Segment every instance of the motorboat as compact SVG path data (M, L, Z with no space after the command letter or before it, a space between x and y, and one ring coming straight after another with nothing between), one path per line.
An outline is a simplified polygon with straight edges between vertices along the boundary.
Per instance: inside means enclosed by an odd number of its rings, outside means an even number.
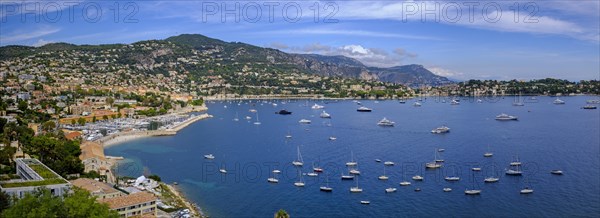
M446 179L444 180L449 181L459 181L460 179L459 177L455 176L449 176L444 178Z
M401 186L407 186L411 185L411 182L405 181L403 181L399 183Z
M314 109L322 109L326 107L315 103L311 108Z
M520 190L520 194L529 194L533 193L534 190L528 187L525 188Z
M397 191L397 189L392 187L388 188L386 188L385 191L387 193L392 193Z
M395 163L391 161L388 161L384 162L384 165L388 166L392 166L396 164Z
M293 113L289 111L288 111L284 109L282 110L281 110L277 112L274 113L278 114L283 115L289 115Z
M226 169L220 169L220 171L219 169L220 173L226 174L227 173Z
M363 106L360 107L356 110L359 112L371 112L372 110L373 109Z
M436 128L432 130L431 129L431 133L438 134L448 133L450 130L450 128L446 126L441 126Z
M444 190L442 191L447 192L451 192L452 190L452 189L447 187L442 189Z
M215 159L215 156L212 154L208 154L203 156L205 157L203 158L208 159Z
M556 175L563 175L563 171L561 170L553 170L549 173Z
M419 175L416 175L412 177L413 180L418 181L422 181L424 178L423 177Z
M394 126L395 122L391 121L384 117L384 118L377 123L377 125L382 126Z
M496 116L495 119L500 121L517 120L518 120L518 117L505 114L506 113L502 113L502 114Z
M320 115L321 118L331 118L331 115L325 111L322 111Z
M484 179L484 182L489 183L494 183L499 181L499 178L495 177L488 177Z
M553 104L565 104L565 101L562 100L557 97L553 102Z
M310 124L311 122L311 120L306 119L302 119L298 122L304 124Z

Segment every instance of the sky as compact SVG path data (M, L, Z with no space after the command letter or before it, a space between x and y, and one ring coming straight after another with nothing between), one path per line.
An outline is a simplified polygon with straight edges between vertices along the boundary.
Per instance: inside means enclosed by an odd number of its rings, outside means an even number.
M123 1L107 0L91 1L85 0L51 1L0 0L0 46L13 45L41 46L48 43L63 42L78 44L132 43L143 40L162 39L181 34L200 34L230 42L242 42L292 53L312 53L326 55L342 55L354 58L369 66L386 67L410 64L421 64L436 74L456 80L478 79L525 80L551 77L576 81L581 80L600 79L600 0L490 1L311 1L252 1L248 0L228 1L200 1L194 0L172 1Z

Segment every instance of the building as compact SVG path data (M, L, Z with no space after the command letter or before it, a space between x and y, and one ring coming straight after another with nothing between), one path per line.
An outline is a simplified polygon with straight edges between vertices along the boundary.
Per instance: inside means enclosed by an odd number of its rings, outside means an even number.
M93 179L85 178L81 178L71 181L72 185L88 191L91 195L96 197L100 200L102 199L106 199L118 197L125 195L125 193L121 192L107 184Z
M81 152L80 159L84 165L84 172L96 171L101 175L106 175L109 182L113 181L113 178L110 178L111 173L110 172L110 164L107 160L104 154L104 149L102 145L98 143L90 141L86 141L80 145Z
M108 204L111 210L116 210L121 217L144 216L150 215L157 216L157 207L156 203L157 199L152 193L146 192L133 193L133 194L110 198L102 199L97 200L101 203L105 203Z
M20 179L16 179L0 182L0 190L10 195L20 198L24 197L26 193L30 193L41 187L49 189L52 194L56 196L61 196L68 193L71 188L71 184L38 160L36 159L24 159L20 158L15 160L16 164L16 172Z

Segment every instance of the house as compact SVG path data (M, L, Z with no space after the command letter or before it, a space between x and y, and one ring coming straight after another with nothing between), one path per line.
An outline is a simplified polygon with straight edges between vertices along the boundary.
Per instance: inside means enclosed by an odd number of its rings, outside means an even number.
M158 199L152 193L146 192L133 193L133 194L110 198L102 199L97 200L101 203L105 203L108 204L111 210L116 210L121 217L144 216L150 215L155 216L157 215L157 207L156 202Z
M37 159L27 159L19 158L15 160L16 166L16 172L20 179L14 179L0 182L0 190L17 198L23 198L26 193L30 193L39 188L43 187L50 190L51 193L55 196L61 196L68 193L71 188L71 184Z
M119 191L108 184L93 179L85 178L80 178L72 181L71 182L72 185L88 191L93 196L97 197L97 199L105 199L123 196L126 194L120 191Z
M104 149L102 145L98 143L90 141L86 141L80 145L81 152L80 159L84 165L84 172L87 173L91 171L95 171L102 175L107 175L107 181L113 181L113 178L109 178L110 174L110 165L106 158L104 154Z
M81 138L82 134L81 132L77 131L73 131L65 134L65 138L68 140L73 140Z

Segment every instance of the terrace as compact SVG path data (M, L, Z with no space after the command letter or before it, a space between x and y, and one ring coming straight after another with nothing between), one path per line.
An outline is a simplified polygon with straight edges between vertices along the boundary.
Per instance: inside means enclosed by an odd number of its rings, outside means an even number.
M55 185L64 184L68 185L68 182L59 175L50 169L38 160L36 159L16 159L17 167L17 174L22 179L14 179L0 182L0 186L3 190L12 188L29 187L33 187Z

